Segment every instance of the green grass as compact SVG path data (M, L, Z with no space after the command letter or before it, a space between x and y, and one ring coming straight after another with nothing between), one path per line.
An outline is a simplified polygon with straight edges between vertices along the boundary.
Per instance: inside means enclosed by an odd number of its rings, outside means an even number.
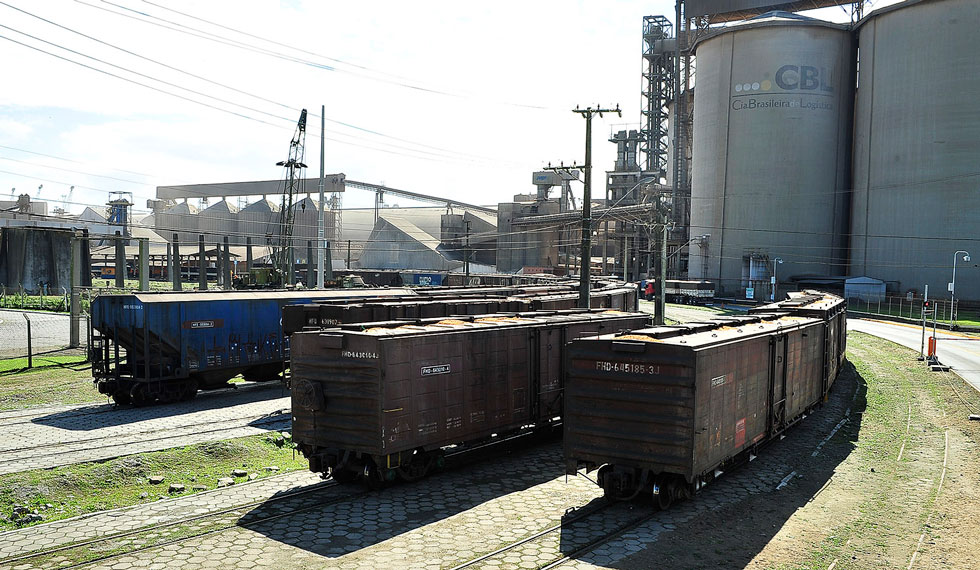
M85 365L87 361L85 356L81 355L70 355L68 356L34 356L32 360L33 369L43 369L55 367L63 368L67 366L80 366ZM24 372L28 371L28 360L25 356L24 358L18 358L4 359L0 360L0 375L12 374Z
M78 404L105 400L105 396L99 394L93 385L90 366L79 356L47 356L34 358L35 368L26 369L26 358L11 359L0 361L0 410L9 410L48 405Z
M287 444L279 448L274 442L274 434L261 434L242 438L198 444L166 450L126 456L102 462L89 463L10 474L0 476L0 532L19 527L8 519L15 504L39 511L47 522L95 512L155 501L163 497L182 496L216 488L218 479L231 476L233 470L242 469L261 478L277 473L264 469L269 466L279 467L278 473L307 469L307 461ZM168 490L171 482L185 485L185 492L170 494ZM165 483L154 485L149 484L149 476L165 476ZM243 477L235 480L240 484L248 479Z
M811 546L808 557L778 568L826 569L834 560L847 561L842 567L854 567L851 556L858 556L862 568L870 560L896 562L906 560L908 546L900 538L917 531L928 512L935 494L935 482L928 479L934 472L934 466L918 460L917 449L935 448L935 440L940 439L941 429L931 421L926 409L942 409L944 405L941 391L937 385L940 376L930 372L913 358L910 350L861 333L849 333L848 338L848 356L867 389L859 393L856 404L860 410L862 394L867 405L860 419L860 432L851 435L856 448L847 461L852 465L837 470L867 473L861 500L848 516L842 517L824 540ZM927 480L932 492L914 497L907 490L920 485ZM910 435L906 436L906 419L910 403L912 410ZM907 444L902 462L896 460L903 441ZM844 428L835 439L841 442L849 428Z

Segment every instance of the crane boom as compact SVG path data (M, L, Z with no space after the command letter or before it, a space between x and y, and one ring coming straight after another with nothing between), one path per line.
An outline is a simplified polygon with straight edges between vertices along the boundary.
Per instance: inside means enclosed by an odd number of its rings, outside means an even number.
M294 215L294 197L303 191L300 187L304 179L302 171L307 167L304 163L307 110L303 108L293 136L290 143L288 160L276 163L286 169L279 219L278 233L272 246L271 257L273 273L273 279L279 285L293 284L295 276L293 269L293 256L291 252Z

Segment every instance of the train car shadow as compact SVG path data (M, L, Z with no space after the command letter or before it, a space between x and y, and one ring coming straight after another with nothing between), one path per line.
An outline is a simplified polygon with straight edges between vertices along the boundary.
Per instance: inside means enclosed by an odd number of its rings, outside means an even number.
M267 386L261 385L242 390L224 390L200 393L197 398L189 401L144 407L120 406L109 404L70 409L32 418L32 423L74 431L86 431L165 418L172 418L274 400L290 395L277 384L271 384ZM242 411L243 416L259 414ZM288 401L282 407L289 407Z
M480 527L495 518L514 515L492 506L494 499L519 493L554 479L557 473L550 469L529 468L529 465L561 465L561 443L539 444L509 453L504 452L488 458L482 457L474 463L440 472L415 483L400 483L379 491L367 491L355 483L334 487L318 502L307 501L293 511L273 520L265 520L262 513L273 506L268 502L242 517L238 524L271 539L318 556L316 565L322 567L345 555L370 556L369 548L386 541L411 549L419 546L418 534L411 531L457 516L452 527L432 531L437 534L446 533L457 524L467 528ZM386 555L393 569L400 565ZM425 554L414 550L409 556L418 557ZM451 533L445 537L450 544L453 540Z
M620 535L596 548L595 543L600 537L585 533L574 522L575 514L570 514L561 536L560 549L565 556L607 568L662 567L666 568L745 567L771 542L796 512L824 491L840 465L855 448L866 403L866 382L847 361L826 403L788 431L783 439L766 446L754 461L731 470L707 486L694 498L677 503L667 511L653 512L652 497L639 497L626 507L610 508L589 518L591 528L614 529L628 528ZM649 518L638 512L644 509L653 515Z

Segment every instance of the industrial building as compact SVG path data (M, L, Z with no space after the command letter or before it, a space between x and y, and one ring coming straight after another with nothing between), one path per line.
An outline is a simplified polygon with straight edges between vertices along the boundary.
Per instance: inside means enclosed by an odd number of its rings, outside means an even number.
M980 280L965 255L976 245L980 196L976 189L980 151L980 119L973 102L980 93L980 65L970 49L980 38L980 3L968 0L909 0L863 15L855 3L855 22L844 26L785 12L757 13L761 9L798 9L818 7L814 3L728 2L720 17L709 14L718 2L688 0L685 23L707 13L707 21L725 26L702 25L679 38L691 44L685 55L697 60L692 123L690 236L709 236L690 249L689 277L712 280L724 296L760 298L807 283L840 282L857 277L883 281L889 293L921 295L927 285L932 297L947 295L956 255L962 272L956 282L957 298L980 300Z
M955 292L957 298L980 301L980 279L967 254L978 255L980 120L975 101L980 95L980 62L971 49L980 39L980 3L975 0L909 0L863 15L864 2L847 2L853 21L840 25L793 12L840 5L838 0L685 0L674 17L650 16L643 18L641 123L638 128L613 127L608 140L617 147L616 162L605 171L604 190L593 190L593 242L585 257L594 271L635 281L657 272L661 239L665 239L665 276L712 281L722 297L765 299L808 285L844 290L871 283L890 294L946 296L956 262L961 269ZM343 174L327 175L324 238L331 243L331 258L347 269L577 273L581 262L581 204L575 203L571 187L582 175L575 167L549 167L531 175L536 191L490 207L348 180ZM87 227L93 237L149 238L161 260L176 242L183 256L198 251L201 234L209 251L228 237L233 258L266 261L287 219L292 219L292 261L305 265L318 235L317 179L300 179L284 213L284 181L271 180L158 187L151 215L133 224L124 199L109 200L106 216L90 208L73 220L48 216L47 205L25 194L0 204L0 226ZM375 208L344 210L340 199L347 187L375 193ZM437 203L434 207L390 208L384 197L393 195Z

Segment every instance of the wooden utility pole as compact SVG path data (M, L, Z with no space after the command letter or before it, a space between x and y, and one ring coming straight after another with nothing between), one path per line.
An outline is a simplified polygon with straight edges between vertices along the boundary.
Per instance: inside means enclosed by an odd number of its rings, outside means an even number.
M621 111L618 105L613 109L604 109L598 105L594 108L590 107L583 109L576 108L572 111L586 118L586 139L584 177L583 213L582 224L582 241L580 257L581 266L580 277L580 293L579 308L590 308L590 276L591 254L591 184L592 154L591 149L592 127L592 119L595 114L602 117L603 113L614 112L621 117Z

